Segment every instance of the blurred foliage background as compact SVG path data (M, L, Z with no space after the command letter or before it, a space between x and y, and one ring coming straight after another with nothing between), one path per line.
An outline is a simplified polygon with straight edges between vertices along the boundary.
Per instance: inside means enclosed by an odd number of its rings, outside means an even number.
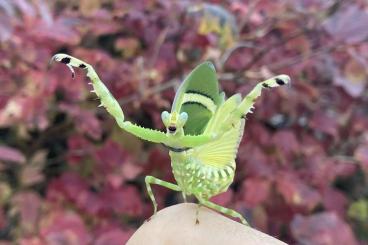
M368 244L368 95L367 91L368 59L368 2L363 0L288 0L216 1L122 0L82 0L78 1L56 0L0 0L0 244L42 245L75 244L123 244L143 221L152 214L152 207L144 188L144 176L148 174L173 182L167 148L143 142L121 131L103 108L99 108L83 71L78 70L76 78L72 79L67 67L57 64L49 68L49 61L54 53L63 52L79 57L92 65L120 103L129 119L147 127L163 129L159 112L169 109L177 86L186 74L203 60L212 60L216 65L223 90L229 95L239 92L244 95L258 82L275 74L286 73L292 78L292 86L265 92L257 103L255 113L248 117L243 140L238 153L236 178L230 190L214 199L217 203L236 209L246 216L252 226L291 244ZM159 187L154 187L160 208L180 202L180 195Z

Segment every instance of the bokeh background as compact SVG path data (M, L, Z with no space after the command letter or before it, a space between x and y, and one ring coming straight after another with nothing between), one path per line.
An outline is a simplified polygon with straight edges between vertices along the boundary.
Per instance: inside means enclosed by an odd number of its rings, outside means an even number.
M255 113L248 116L244 137L239 148L235 181L228 192L214 198L215 202L236 209L246 216L252 226L291 244L368 244L368 95L367 91L368 51L368 2L363 0L345 1L333 0L209 1L205 4L201 1L137 0L133 1L113 0L48 1L44 0L0 0L0 244L42 245L77 244L108 245L123 244L152 212L152 207L145 190L144 176L149 174L168 181L173 181L167 149L162 146L143 142L121 131L104 109L100 108L83 71L78 70L74 80L65 65L54 64L49 68L49 60L55 53L64 52L80 58L93 65L102 79L120 103L128 119L147 127L163 129L159 112L169 109L178 85L189 71L204 60L212 60L216 66L222 89L229 95L236 93L246 94L259 81L281 73L289 74L292 79L291 86L265 91L256 104ZM153 188L161 208L181 201L181 195L157 186Z

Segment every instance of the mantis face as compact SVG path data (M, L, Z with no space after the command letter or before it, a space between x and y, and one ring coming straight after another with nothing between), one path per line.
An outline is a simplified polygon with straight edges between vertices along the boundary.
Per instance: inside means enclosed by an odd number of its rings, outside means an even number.
M161 115L162 120L165 126L167 131L170 135L174 135L178 133L179 132L183 132L183 128L188 119L188 115L186 112L182 112L179 114L176 112L168 113L170 112L164 111L163 111Z

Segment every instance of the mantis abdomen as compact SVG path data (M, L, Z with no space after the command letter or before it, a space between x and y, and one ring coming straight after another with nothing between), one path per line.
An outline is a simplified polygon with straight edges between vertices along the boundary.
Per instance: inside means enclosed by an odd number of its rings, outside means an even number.
M203 162L199 159L189 155L192 155L191 150L181 153L170 152L170 156L172 161L172 167L174 176L178 185L185 195L195 195L199 199L208 199L211 197L226 191L233 180L235 171L235 162L233 161L227 165L222 167L210 166ZM179 154L186 154L186 161L181 161L182 157L176 156Z

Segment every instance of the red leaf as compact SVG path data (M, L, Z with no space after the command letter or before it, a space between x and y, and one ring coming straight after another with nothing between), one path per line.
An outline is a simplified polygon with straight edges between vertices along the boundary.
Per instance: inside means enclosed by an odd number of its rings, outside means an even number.
M244 200L247 206L251 208L257 206L266 200L269 196L270 189L271 187L271 183L266 179L254 177L253 178L249 178L244 181L242 187L243 200Z
M348 202L347 198L346 198L342 192L336 190L331 188L332 187L328 187L322 192L323 202L324 206L327 210L336 212L340 217L344 217L346 210Z
M75 105L62 103L61 105L60 103L60 109L65 111L69 113L74 119L77 127L82 133L85 133L95 139L99 139L100 138L102 133L100 121L97 118L91 111L84 110L80 107Z
M287 203L296 207L302 207L308 211L309 211L315 208L321 200L321 196L318 192L307 185L303 182L294 174L287 172L282 172L277 175L276 180L276 187L278 191L284 198Z
M226 192L222 193L211 198L211 201L216 203L222 206L228 206L230 202L231 202L234 195L233 191L232 189L228 189Z
M75 45L80 42L81 37L77 32L72 29L70 23L77 22L77 19L73 19L62 17L55 20L50 21L49 23L45 21L37 19L29 23L33 24L31 29L28 32L31 37L35 39L44 41L48 40L54 42L59 42L64 44Z
M361 145L355 150L354 154L354 158L358 161L359 161L359 164L361 167L366 173L368 176L368 144L365 144Z
M0 161L8 161L16 163L21 164L25 163L26 159L24 155L18 150L14 148L6 146L0 146Z
M15 195L12 200L12 205L15 210L19 213L20 217L20 223L22 228L26 234L32 233L32 232L36 231L37 227L34 225L38 222L39 214L40 216L41 201L40 197L36 194L32 192L20 192Z
M324 28L335 38L338 40L344 41L348 43L356 43L364 41L368 36L368 30L366 27L366 23L368 23L368 16L367 12L359 8L357 5L351 4L351 5L337 12L323 23Z
M282 130L284 131L279 131L274 134L272 138L272 141L275 146L281 151L280 154L287 162L291 162L292 158L295 154L299 152L300 146L294 132L290 130Z
M11 23L11 19L3 15L0 15L0 41L3 42L4 42L8 40L12 37L13 27Z
M83 158L84 157L89 156L93 151L91 144L86 138L81 135L71 135L68 139L68 147L69 151L68 158L68 163L72 164L72 165L80 163L80 162Z
M37 237L32 237L28 238L21 238L20 242L18 243L21 245L47 245L41 238ZM6 244L1 244L0 242L0 245L4 245Z
M131 232L123 231L119 229L115 228L116 229L113 229L106 231L99 235L94 243L94 245L119 245L124 244L127 242L131 235Z
M263 206L258 206L252 209L252 226L254 225L255 228L262 231L267 232L268 224L270 218L265 209Z
M78 195L76 202L77 207L84 211L85 212L91 215L98 216L106 216L111 214L111 208L109 207L110 203L110 200L107 201L99 196L98 194L87 191L84 191Z
M260 176L269 177L273 175L273 170L271 165L270 167L270 161L266 154L265 154L256 146L249 143L243 147L241 146L238 152L238 166L241 167L241 163L244 165L245 169L244 171L249 175L252 176Z
M246 141L250 140L254 142L256 142L262 146L267 146L270 144L271 140L271 136L269 132L265 127L257 123L253 123L255 124L251 124L247 125L245 131L248 134L244 137Z
M337 69L334 73L334 83L344 88L345 91L354 98L359 97L364 93L367 82L367 71L366 73L367 67L365 66L360 62L359 62L355 59L351 59L349 60L348 60L344 67L343 74L338 70Z
M6 218L4 214L4 211L2 207L0 207L0 230L4 229L6 227L7 223Z
M42 237L48 245L59 245L63 244L78 245L86 245L90 243L91 237L88 233L84 223L80 216L75 213L68 211L63 211L54 211L44 218L41 222L40 233Z
M337 118L331 116L331 115L319 110L317 110L314 114L310 121L309 126L314 129L330 135L334 137L338 137L338 127Z
M293 235L297 241L301 244L326 245L356 245L358 244L354 237L353 233L350 227L343 221L334 213L330 212L326 212L318 214L312 215L308 217L304 217L298 214L293 220L291 224L291 230Z
M142 202L140 198L140 195L136 188L132 186L125 186L117 190L106 189L102 195L103 200L108 203L115 212L120 213L131 216L138 216L142 215L143 209Z
M112 140L107 140L103 147L97 150L94 154L97 164L99 173L107 176L106 180L113 186L119 187L122 182L125 178L130 179L136 177L141 171L141 167L138 166L136 162L133 162L128 152L120 145Z
M165 178L169 178L173 179L173 177L170 165L170 160L168 155L166 151L155 147L149 152L149 156L147 160L147 165L145 166L144 173L148 175L153 173L156 172L160 175L155 177Z
M86 182L78 175L74 173L66 172L60 177L51 181L48 186L47 195L47 199L54 201L65 200L76 202L77 200L83 193L88 191L88 186Z

